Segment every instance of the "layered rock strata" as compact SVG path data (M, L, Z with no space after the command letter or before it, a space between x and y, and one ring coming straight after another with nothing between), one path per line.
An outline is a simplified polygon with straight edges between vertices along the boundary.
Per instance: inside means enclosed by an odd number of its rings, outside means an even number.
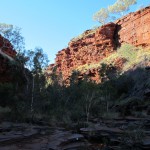
M126 43L133 44L131 45L138 46L142 46L147 47L145 46L150 46L150 6L133 13L131 13L124 17L120 19L115 22L117 25L117 36L119 44Z
M73 70L80 70L81 66L90 66L90 65L95 63L95 64L99 63L102 59L108 56L117 49L117 47L121 46L121 44L126 43L133 44L131 45L138 46L142 46L146 47L150 46L150 7L147 7L134 13L131 13L124 17L118 20L114 23L109 23L94 30L88 30L78 37L73 39L69 42L68 47L60 51L56 55L55 64L51 64L48 69L47 72L49 75L55 66L56 67L56 71L58 74L62 72L63 80L68 83L70 77ZM95 67L95 69L91 69L85 70L82 72L81 70L81 79L84 74L85 74L90 77L93 81L94 80L98 82L100 81L98 72L100 68L96 69Z

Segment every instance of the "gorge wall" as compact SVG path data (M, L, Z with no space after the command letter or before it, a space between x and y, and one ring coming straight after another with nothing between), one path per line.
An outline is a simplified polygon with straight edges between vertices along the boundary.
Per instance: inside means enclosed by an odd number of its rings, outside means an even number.
M73 70L77 70L81 68L81 67L85 65L89 65L94 63L98 63L104 58L108 56L117 49L117 47L121 46L122 43L127 43L131 44L135 46L142 46L146 47L150 46L150 7L147 7L143 9L133 13L131 13L113 23L109 23L96 29L86 31L78 37L77 37L73 39L69 42L68 47L58 52L56 56L55 63L50 65L47 70L47 74L50 75L54 67L57 67L56 72L59 73L57 74L62 73L63 80L67 83L68 83ZM84 74L85 74L89 76L92 80L97 80L95 81L99 81L98 68L94 68L89 70L84 70L84 72L81 72L81 79Z
M16 52L13 48L13 47L9 41L0 35L0 83L3 82L7 82L11 81L11 73L12 75L10 63L9 57L10 59L15 58L16 54Z
M120 19L115 22L117 25L118 42L121 44L126 42L136 46L149 46L150 44L150 6L143 9L142 9L134 13L130 13L130 14L126 16L121 19Z

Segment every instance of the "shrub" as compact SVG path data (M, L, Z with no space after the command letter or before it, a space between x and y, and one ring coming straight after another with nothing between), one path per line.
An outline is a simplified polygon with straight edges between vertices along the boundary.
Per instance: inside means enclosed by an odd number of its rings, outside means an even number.
M145 138L144 130L142 128L134 127L136 126L131 126L128 128L129 129L125 131L121 138L121 148L127 150L125 149L137 150L139 149L140 150L140 145L142 144L143 140L144 136Z
M128 44L123 44L118 50L117 49L118 53L121 57L125 58L130 62L134 62L136 60L137 54L137 49L132 45Z
M115 119L119 117L119 113L110 111L111 112L106 112L101 116L105 119Z

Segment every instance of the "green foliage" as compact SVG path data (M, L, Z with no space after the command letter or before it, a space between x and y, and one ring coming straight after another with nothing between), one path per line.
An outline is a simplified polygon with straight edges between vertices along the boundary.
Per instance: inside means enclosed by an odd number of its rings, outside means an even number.
M94 14L93 19L99 22L103 25L109 21L110 22L112 20L117 19L115 18L117 17L112 15L117 13L119 14L121 13L122 15L125 11L129 10L129 7L134 4L136 4L136 0L118 0L112 5L108 6L108 8L101 8L98 12Z
M102 67L102 71L104 68L103 64L105 64L107 67L111 65L113 67L115 67L115 63L117 59L122 59L124 60L124 64L121 65L123 65L122 72L124 72L130 69L134 66L139 65L142 67L150 61L150 53L149 49L145 50L139 47L134 47L133 45L125 43L126 44L122 44L122 46L115 51L107 57L106 57L103 59L98 63L84 64L86 65L79 66L76 70L83 72L87 71L88 69ZM120 72L115 72L118 73Z
M39 78L35 78L34 93L34 100L32 105L33 109L33 116L31 116L31 110L32 88L33 90L32 81L31 77L29 87L29 91L19 89L15 90L15 86L11 85L1 85L0 96L5 98L5 107L9 107L11 111L11 118L18 120L25 120L29 119L36 122L41 121L48 121L53 124L58 124L56 123L62 122L65 124L70 124L73 122L89 122L90 118L95 117L101 117L109 119L116 118L121 115L123 116L128 115L128 111L132 111L129 114L138 115L134 107L139 105L144 104L142 97L140 100L139 96L134 98L134 95L131 99L131 94L138 94L133 90L136 88L142 89L146 85L148 78L147 74L143 69L139 75L141 76L142 72L144 72L140 81L144 81L143 86L141 87L137 87L137 83L138 77L135 76L135 72L128 72L128 73L115 78L111 78L108 80L100 84L96 84L91 82L86 79L81 81L77 80L78 78L78 73L72 76L71 86L66 87L57 83L57 78L53 78L55 84L47 85L49 86L44 86L46 83ZM113 107L117 105L118 109L117 110ZM3 98L0 104L4 104ZM120 107L124 112L120 111L119 108ZM5 89L7 91L7 95L6 93Z
M115 59L116 60L120 58L124 59L125 61L125 63L123 65L122 72L121 70L122 73L133 68L133 66L138 66L142 67L146 65L150 60L150 53L149 49L145 50L140 47L135 47L132 45L125 43L124 45L123 43L121 47L116 50L118 51L116 51L109 56L100 61L101 66L103 64L108 64L106 65L112 64L114 67L115 63ZM95 67L99 66L96 64L95 64ZM94 66L94 64L92 65L91 66ZM90 66L88 67L90 68Z
M93 19L97 21L103 25L106 23L107 23L109 15L109 13L107 9L101 8L98 12L94 14Z
M72 40L71 38L71 41L75 41L79 40L83 38L85 38L95 33L97 31L94 29L89 29L91 30L87 30L81 34L76 37L75 36Z
M0 114L4 113L8 113L12 111L11 110L9 107L1 107L0 105Z
M70 79L70 86L71 86L78 83L78 77L80 73L79 71L72 71L72 73Z
M118 53L120 57L125 58L126 58L127 61L131 63L135 61L137 57L137 55L138 49L133 46L129 44L124 44L118 49Z
M11 111L10 107L6 106L7 107L1 107L0 105L0 120L6 120L6 117L7 119L10 115L12 110Z
M41 48L35 48L35 50L28 50L26 54L27 60L28 60L26 65L29 69L31 71L36 74L37 72L38 74L42 73L42 71L46 68L48 64L48 60L47 55L46 56L43 52L43 49Z
M4 37L10 41L13 46L15 50L17 50L18 53L22 52L24 50L24 46L25 42L24 44L24 39L21 35L21 29L18 27L16 27L10 24L0 23L0 34Z
M143 102L144 97L142 97L144 89L150 87L150 83L149 74L143 69L137 69L132 72L132 71L125 72L125 68L120 75L120 73L115 66L115 60L118 58L124 58L128 61L124 65L128 65L128 68L132 68L133 65L143 62L145 64L140 64L140 68L149 62L150 56L149 50L147 51L140 49L138 49L126 43L110 56L102 60L97 64L85 65L73 72L70 81L70 86L65 87L62 79L62 75L57 75L57 68L55 68L53 73L51 76L51 84L48 84L45 76L44 69L47 67L48 61L47 57L41 48L35 48L35 50L27 50L20 52L15 60L17 63L13 64L9 64L12 68L12 75L14 82L10 83L0 84L0 110L1 114L10 115L9 119L20 121L32 120L36 122L41 121L46 121L54 124L62 121L65 124L70 124L73 122L81 123L86 121L88 125L90 118L97 117L110 118L116 118L120 115L127 115L128 106L132 108L138 104L146 105ZM80 75L80 71L86 69L97 67L100 66L100 75L103 82L100 84L96 84L90 80L86 75L82 81L79 77ZM11 25L9 26L3 25L1 30L5 36L9 34L12 39L16 37L16 46L22 43L21 40L17 39L17 35L21 37L19 30L15 31ZM94 33L94 30L89 30L86 35L88 36ZM138 116L139 116L137 111L133 109L135 111L129 113ZM125 111L123 112L118 109L124 107ZM114 108L117 104L118 110ZM84 37L85 33L81 36Z
M121 148L124 149L138 150L138 149L140 150L140 145L142 144L143 140L143 139L145 136L144 130L140 127L130 126L129 126L127 130L125 132L121 138Z
M9 40L13 47L17 52L17 56L13 60L13 62L10 61L8 65L9 65L11 69L9 71L13 82L12 83L8 83L0 84L0 98L1 106L9 106L12 112L10 118L17 119L15 120L21 119L21 120L26 118L27 117L31 117L31 111L30 113L31 105L31 98L32 100L32 108L33 106L35 111L34 113L38 112L38 108L42 113L42 108L45 106L41 105L40 99L46 99L45 97L46 93L45 88L46 82L44 73L44 69L47 67L48 63L48 59L41 48L35 48L35 50L34 51L30 50L25 50L24 43L24 39L21 35L21 29L12 25L4 24L0 23L0 34L4 37ZM33 100L36 100L36 103L33 102ZM33 85L33 81L34 79L34 83Z
M104 112L102 115L103 118L106 119L115 119L119 117L119 113L115 112L111 112L113 111L109 112Z
M118 0L112 5L108 6L108 9L110 13L121 13L125 11L129 10L129 7L134 4L136 4L136 1L138 0Z
M9 105L13 98L13 93L14 87L13 89L13 84L9 83L3 83L5 84L1 83L0 86L0 102L1 106L5 106L3 107L8 106L9 106Z
M117 68L115 67L111 64L109 65L102 63L100 69L101 67L100 71L99 71L102 82L112 79L113 79L117 78L118 74Z

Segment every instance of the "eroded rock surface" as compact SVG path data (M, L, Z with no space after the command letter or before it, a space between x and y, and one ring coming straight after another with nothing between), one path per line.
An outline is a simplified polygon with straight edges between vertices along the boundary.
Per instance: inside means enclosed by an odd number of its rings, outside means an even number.
M89 66L91 64L96 64L100 62L103 58L108 57L111 53L115 51L117 47L121 45L123 43L128 43L137 46L149 47L150 45L150 7L146 7L146 8L140 10L134 13L130 13L130 14L118 20L114 23L109 23L105 25L94 30L88 30L86 31L81 35L79 37L75 38L69 42L68 47L58 52L57 56L56 54L55 64L51 64L47 70L47 74L50 75L54 67L57 67L57 74L62 73L63 79L65 81L68 83L70 77L73 70L78 70L81 66L85 65ZM81 72L81 79L85 74L87 75L97 82L99 82L100 81L98 73L98 69L94 69L88 70L85 69L84 72Z
M143 9L142 9L134 13L130 13L130 14L126 16L121 19L117 20L115 23L117 24L118 36L119 43L121 44L125 42L136 46L150 46L150 6Z
M125 118L108 119L102 120L104 119L98 119L94 120L93 119L94 123L90 122L88 127L84 128L80 128L80 131L78 132L75 130L67 130L64 128L44 126L32 125L31 124L19 123L3 122L5 123L0 124L0 150L82 150L80 149L87 150L96 150L100 149L117 150L123 149L125 145L127 150L128 149L137 147L142 150L150 150L150 118L143 118L127 117Z
M90 145L84 137L83 135L75 133L70 132L72 131L67 131L63 128L54 128L46 126L41 126L26 124L18 124L7 122L0 124L1 133L0 131L0 150L72 150L86 147Z
M86 64L89 65L92 63L97 63L102 59L106 57L116 49L116 47L114 39L114 34L116 26L116 24L112 23L110 23L106 25L98 28L97 30L88 30L85 32L83 37L72 40L69 44L68 48L62 50L58 52L57 56L56 54L55 65L50 65L47 72L50 73L50 72L54 66L57 66L57 73L61 72L63 77L63 80L67 81L71 75L72 71L77 69L78 67ZM90 70L90 71L92 75L93 70ZM94 74L93 78L94 76L97 80L97 78Z
M16 56L16 52L13 48L13 47L9 41L0 35L0 82L8 82L12 80L11 75L11 68L10 63L12 59Z

